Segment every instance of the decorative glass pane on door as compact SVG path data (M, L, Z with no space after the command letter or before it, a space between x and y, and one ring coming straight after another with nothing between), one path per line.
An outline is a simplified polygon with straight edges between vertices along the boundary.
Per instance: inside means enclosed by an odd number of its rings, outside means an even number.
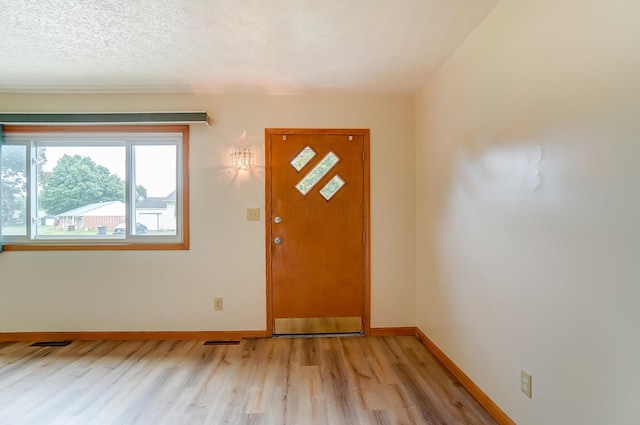
M298 171L305 167L308 163L316 154L311 147L307 146L291 161L291 165Z
M328 201L332 198L345 183L337 174L320 190L321 195Z
M340 159L335 153L330 152L295 186L304 196L337 164Z

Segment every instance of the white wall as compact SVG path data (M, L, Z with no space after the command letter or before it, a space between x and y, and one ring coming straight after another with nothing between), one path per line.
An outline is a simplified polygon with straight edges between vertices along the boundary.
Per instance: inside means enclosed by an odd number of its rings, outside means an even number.
M503 0L417 97L417 325L520 425L563 424L640 424L640 370L637 366L640 353L640 165L640 3L636 0ZM520 368L533 374L533 396L531 400L518 391Z
M415 201L415 171L412 156L415 148L414 103L410 96L331 94L295 96L98 95L36 95L0 94L0 112L34 112L206 110L215 118L212 126L197 125L192 127L190 160L191 198L191 250L183 252L7 252L0 254L0 332L33 331L218 330L265 330L265 277L264 222L245 222L245 208L260 207L264 218L264 167L258 167L249 174L238 174L228 167L232 147L254 146L259 155L258 164L264 166L264 129L268 127L371 128L372 276L372 326L413 326L415 322L414 298L415 294ZM224 312L213 312L213 297L224 297Z

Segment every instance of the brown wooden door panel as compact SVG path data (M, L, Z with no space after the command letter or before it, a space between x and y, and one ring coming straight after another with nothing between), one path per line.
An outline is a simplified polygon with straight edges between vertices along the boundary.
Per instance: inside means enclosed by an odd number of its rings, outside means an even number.
M272 134L269 145L271 150L270 185L270 210L266 217L271 220L269 226L273 311L274 319L297 318L316 318L363 317L365 298L365 246L363 240L365 230L365 187L363 154L365 147L364 135L358 134L286 134L286 140L279 134ZM307 175L314 174L313 169L324 160L328 154L335 154L339 160L304 196L296 187ZM315 156L299 171L291 164L292 160L307 147L315 151ZM328 201L320 191L337 175L344 183ZM277 244L273 241L277 237L282 238L282 243ZM279 224L274 221L277 216L282 220Z

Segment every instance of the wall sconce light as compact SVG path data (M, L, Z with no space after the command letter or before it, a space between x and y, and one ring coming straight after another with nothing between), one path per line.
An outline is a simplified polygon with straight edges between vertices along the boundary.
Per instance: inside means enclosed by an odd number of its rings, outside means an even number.
M232 166L237 170L242 170L246 171L254 167L256 162L255 159L255 152L253 148L234 148L231 153L232 161Z

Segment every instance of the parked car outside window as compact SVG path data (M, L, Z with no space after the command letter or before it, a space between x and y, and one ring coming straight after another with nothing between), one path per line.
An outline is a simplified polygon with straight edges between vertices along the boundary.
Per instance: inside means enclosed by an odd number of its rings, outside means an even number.
M126 223L120 223L114 228L113 232L114 236L116 234L126 234ZM147 227L144 225L140 223L136 223L136 229L135 233L138 234L143 234L147 233Z

